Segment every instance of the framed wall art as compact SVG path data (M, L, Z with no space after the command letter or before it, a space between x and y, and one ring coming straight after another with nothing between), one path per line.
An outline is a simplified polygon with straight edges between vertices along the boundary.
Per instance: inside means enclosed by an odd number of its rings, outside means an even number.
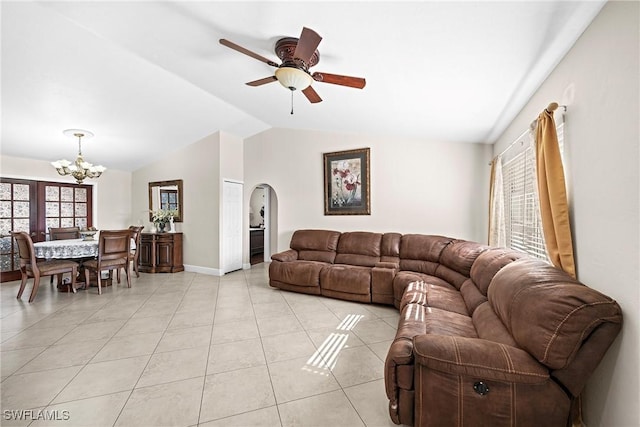
M324 199L325 215L370 215L370 148L358 149L338 152L324 153Z

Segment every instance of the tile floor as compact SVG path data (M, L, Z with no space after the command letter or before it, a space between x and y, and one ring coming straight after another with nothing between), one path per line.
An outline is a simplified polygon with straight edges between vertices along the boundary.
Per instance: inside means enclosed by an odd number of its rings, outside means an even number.
M0 346L2 426L207 426L394 426L388 415L383 376L384 358L395 332L399 313L391 307L355 303L282 291L268 287L267 263L219 277L187 273L134 276L131 290L122 285L106 289L100 297L95 288L73 294L58 292L45 279L34 304L27 303L31 280L21 301L16 299L18 281L0 285ZM43 420L53 416L57 421Z

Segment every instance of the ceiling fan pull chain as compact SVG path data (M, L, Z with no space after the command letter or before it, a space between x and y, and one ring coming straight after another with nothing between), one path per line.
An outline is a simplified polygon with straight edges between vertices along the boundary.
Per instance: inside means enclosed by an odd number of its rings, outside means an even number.
M293 96L294 90L291 90L291 110L290 114L292 115L294 114L293 109Z

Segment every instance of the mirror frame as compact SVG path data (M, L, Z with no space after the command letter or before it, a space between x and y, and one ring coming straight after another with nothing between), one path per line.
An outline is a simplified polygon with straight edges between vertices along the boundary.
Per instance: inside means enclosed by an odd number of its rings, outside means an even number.
M177 180L159 181L153 182L149 182L149 218L150 222L153 222L153 216L151 212L154 210L153 203L153 194L154 188L166 186L177 186L178 192L178 215L174 217L174 222L182 222L184 218L183 191L183 180L179 179Z

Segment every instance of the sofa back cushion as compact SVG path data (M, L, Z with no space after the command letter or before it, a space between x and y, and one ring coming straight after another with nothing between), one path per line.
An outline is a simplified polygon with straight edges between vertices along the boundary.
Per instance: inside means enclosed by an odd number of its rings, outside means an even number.
M521 259L503 267L494 277L488 289L488 300L495 312L519 346L529 352L540 362L552 369L560 369L566 367L573 359L585 339L597 328L605 322L620 323L622 319L620 307L614 300L580 283L562 271L541 260Z
M317 261L331 263L335 262L334 261L340 233L336 231L324 230L296 230L293 235L290 244L290 248L298 251L298 260Z
M400 269L419 272L431 275L435 275L435 271L439 264L440 257L444 249L453 239L447 237L415 234L402 235L400 246Z
M523 253L517 252L513 250L504 248L492 248L483 252L477 257L470 270L470 276L480 293L486 296L491 281L497 272L507 265L516 260L528 256Z
M340 234L335 261L336 264L345 264L361 266L373 267L380 261L382 234L369 232L348 232Z
M489 249L489 247L479 243L461 240L454 240L444 248L441 254L438 268L437 269L435 275L447 281L459 289L465 281L469 278L472 265L481 253Z
M399 264L400 250L400 246L402 235L399 233L386 233L382 235L381 247L380 262L390 262L394 263Z

